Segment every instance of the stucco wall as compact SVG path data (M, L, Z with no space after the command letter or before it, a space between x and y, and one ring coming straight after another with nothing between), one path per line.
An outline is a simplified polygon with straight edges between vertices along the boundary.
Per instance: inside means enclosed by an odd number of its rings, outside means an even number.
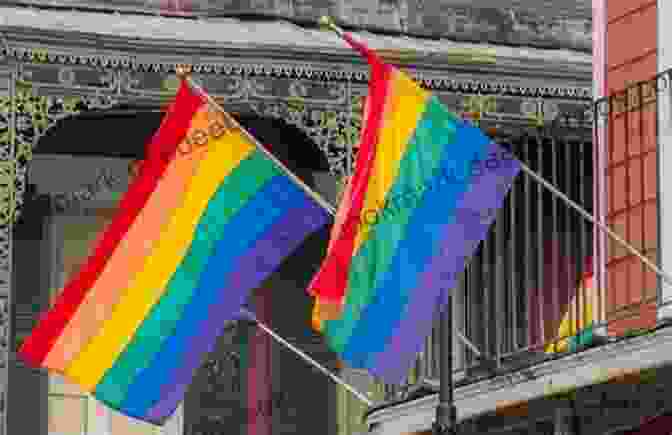
M655 262L658 254L657 247L657 177L656 106L654 102L636 110L610 114L607 136L607 223L619 234ZM652 78L657 73L657 6L655 0L607 0L606 57L606 85L607 95L613 95L623 90L630 84ZM618 335L628 329L651 327L656 320L656 308L654 303L645 303L643 307L632 309L626 307L655 298L657 284L655 275L644 267L640 260L615 243L610 241L607 250L607 297L606 304L607 318L612 321L608 332Z
M122 11L149 11L167 14L188 15L266 14L301 20L314 20L323 15L331 15L344 24L365 28L373 28L473 41L569 48L589 52L591 44L591 15L590 0L429 0L18 0L23 4L93 8Z

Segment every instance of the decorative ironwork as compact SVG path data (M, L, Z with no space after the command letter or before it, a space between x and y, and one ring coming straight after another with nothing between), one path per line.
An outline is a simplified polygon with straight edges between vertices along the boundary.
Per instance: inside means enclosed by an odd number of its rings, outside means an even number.
M15 89L13 74L0 74L0 84L8 84L0 87L0 98L4 98L10 102L8 110L4 105L0 105L0 301L2 305L0 313L0 435L5 435L7 431L7 389L9 373L9 362L12 320L10 316L12 301L12 274L13 270L12 253L12 236L13 232L12 219L15 201L14 197L16 190L14 186L16 168L14 147L15 139L15 117L13 107Z
M471 119L473 123L477 125L484 114L496 112L496 100L494 95L474 95L472 96L465 96L463 103L463 118Z
M628 83L625 89L615 92L610 95L595 101L592 113L595 118L600 121L605 121L611 116L639 111L649 107L658 100L659 95L669 95L672 81L672 68L656 75L650 79L634 83Z
M0 155L5 165L14 166L2 168L3 183L8 182L8 177L14 178L14 193L2 195L0 202L0 224L4 224L19 217L26 188L26 176L28 164L32 159L33 151L42 136L60 120L77 115L84 110L114 107L115 101L107 97L76 97L72 96L56 97L39 95L29 83L21 82L16 82L16 93L13 99L9 97L0 97L0 117L4 117L7 127L0 139ZM10 156L10 135L14 135L15 156ZM13 131L8 120L13 115L15 127ZM12 196L12 200L5 200L7 196ZM13 165L9 164L10 161L14 161Z
M53 47L46 51L41 48L13 45L10 52L0 46L0 55L4 53L24 66L34 68L39 65L41 70L48 65L59 71L66 66L76 68L77 76L72 86L80 90L91 85L91 81L80 82L79 76L89 78L93 74L112 74L115 78L107 81L93 80L96 89L104 89L100 86L104 83L112 90L117 90L117 82L126 82L130 87L118 86L125 91L131 91L136 97L153 91L141 80L144 75L157 75L163 78L176 72L176 64L172 58L166 59L136 56L126 53L101 51L94 54L88 51L80 53L77 49ZM214 61L193 63L193 77L201 75L208 77L207 89L211 88L213 78L219 76L246 78L263 78L319 81L323 83L330 82L366 83L370 79L367 67L349 62L336 67L330 62L300 61L292 62L276 60L270 61L266 58L248 59L219 57ZM538 79L525 85L499 80L487 80L464 74L439 75L430 68L409 70L409 74L424 86L433 91L485 95L491 94L541 98L545 97L592 100L592 90L591 86L571 86L556 80L550 83ZM167 96L171 93L159 85L156 90ZM32 82L44 81L44 73L41 78L33 77ZM51 80L63 84L56 73Z
M10 318L12 271L12 237L13 225L20 214L26 191L26 176L29 163L33 155L33 150L42 136L60 120L77 114L83 110L110 107L115 103L111 100L106 98L85 97L81 98L69 96L57 97L40 95L29 83L18 82L11 73L7 94L0 94L0 368L3 377L0 381L0 414L2 418L0 434L4 434L6 427L6 391L10 354L10 343L12 335Z
M349 174L354 164L355 148L359 138L362 121L362 97L351 97L352 104L345 107L323 108L312 107L303 99L296 97L287 102L263 105L251 104L254 109L259 115L280 118L304 131L315 143L327 158L331 173L341 180Z

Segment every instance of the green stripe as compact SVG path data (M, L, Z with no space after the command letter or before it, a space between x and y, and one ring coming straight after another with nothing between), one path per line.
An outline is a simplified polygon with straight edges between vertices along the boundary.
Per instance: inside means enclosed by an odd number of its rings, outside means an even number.
M381 279L390 266L397 248L404 236L415 207L409 204L412 200L417 204L427 183L437 175L444 152L449 144L454 143L456 131L454 115L447 117L447 112L435 95L428 100L425 110L400 164L399 174L386 198L386 203L392 200L399 205L393 206L389 214L383 214L377 225L352 261L343 315L338 320L326 321L324 331L329 343L336 352L342 352L354 329L364 309L371 301ZM458 174L461 168L454 168ZM402 199L411 197L415 199Z
M576 352L580 347L587 346L591 345L595 339L595 327L591 324L576 335L570 338L569 345L569 352Z
M97 394L104 394L110 402L122 403L136 375L147 367L166 339L173 334L174 328L187 304L189 303L198 284L200 276L217 242L221 238L226 226L248 201L274 176L279 175L279 171L272 162L261 153L257 151L246 159L226 177L207 206L206 210L200 219L191 244L187 253L171 278L163 295L144 320L123 353L106 373L96 389Z

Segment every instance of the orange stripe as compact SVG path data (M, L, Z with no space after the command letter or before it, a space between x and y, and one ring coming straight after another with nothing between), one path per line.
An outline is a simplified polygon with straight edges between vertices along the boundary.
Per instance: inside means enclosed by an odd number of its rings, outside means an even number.
M110 317L129 281L143 268L146 257L151 254L154 242L158 239L172 215L172 211L179 207L192 176L200 160L204 157L207 147L201 147L187 154L177 153L159 182L156 189L111 257L103 271L78 308L47 356L44 363L46 367L60 371L65 369L91 338L97 334L103 322ZM188 138L197 129L208 129L208 109L205 105L195 114L189 129Z

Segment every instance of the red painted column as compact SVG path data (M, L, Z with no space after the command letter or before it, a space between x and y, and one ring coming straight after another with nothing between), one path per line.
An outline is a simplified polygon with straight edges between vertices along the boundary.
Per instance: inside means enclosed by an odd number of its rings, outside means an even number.
M271 435L272 421L272 413L278 411L273 409L272 392L272 379L270 354L271 338L261 328L256 328L251 334L249 345L250 359L250 365L248 369L247 400L248 426L248 435ZM258 319L267 324L269 323L269 315L268 304L269 294L264 288L256 290L253 294L255 310Z
M657 167L656 122L657 113L655 101L645 104L637 103L639 107L631 110L623 110L638 100L637 88L628 95L624 91L628 85L653 78L657 71L657 0L607 0L606 51L606 95L620 94L622 104L616 104L609 116L607 127L606 168L607 198L607 224L655 263L657 262ZM656 276L645 267L640 260L613 241L607 243L607 272L605 305L609 335L619 335L629 329L649 328L655 324L656 318L655 296L657 283Z

